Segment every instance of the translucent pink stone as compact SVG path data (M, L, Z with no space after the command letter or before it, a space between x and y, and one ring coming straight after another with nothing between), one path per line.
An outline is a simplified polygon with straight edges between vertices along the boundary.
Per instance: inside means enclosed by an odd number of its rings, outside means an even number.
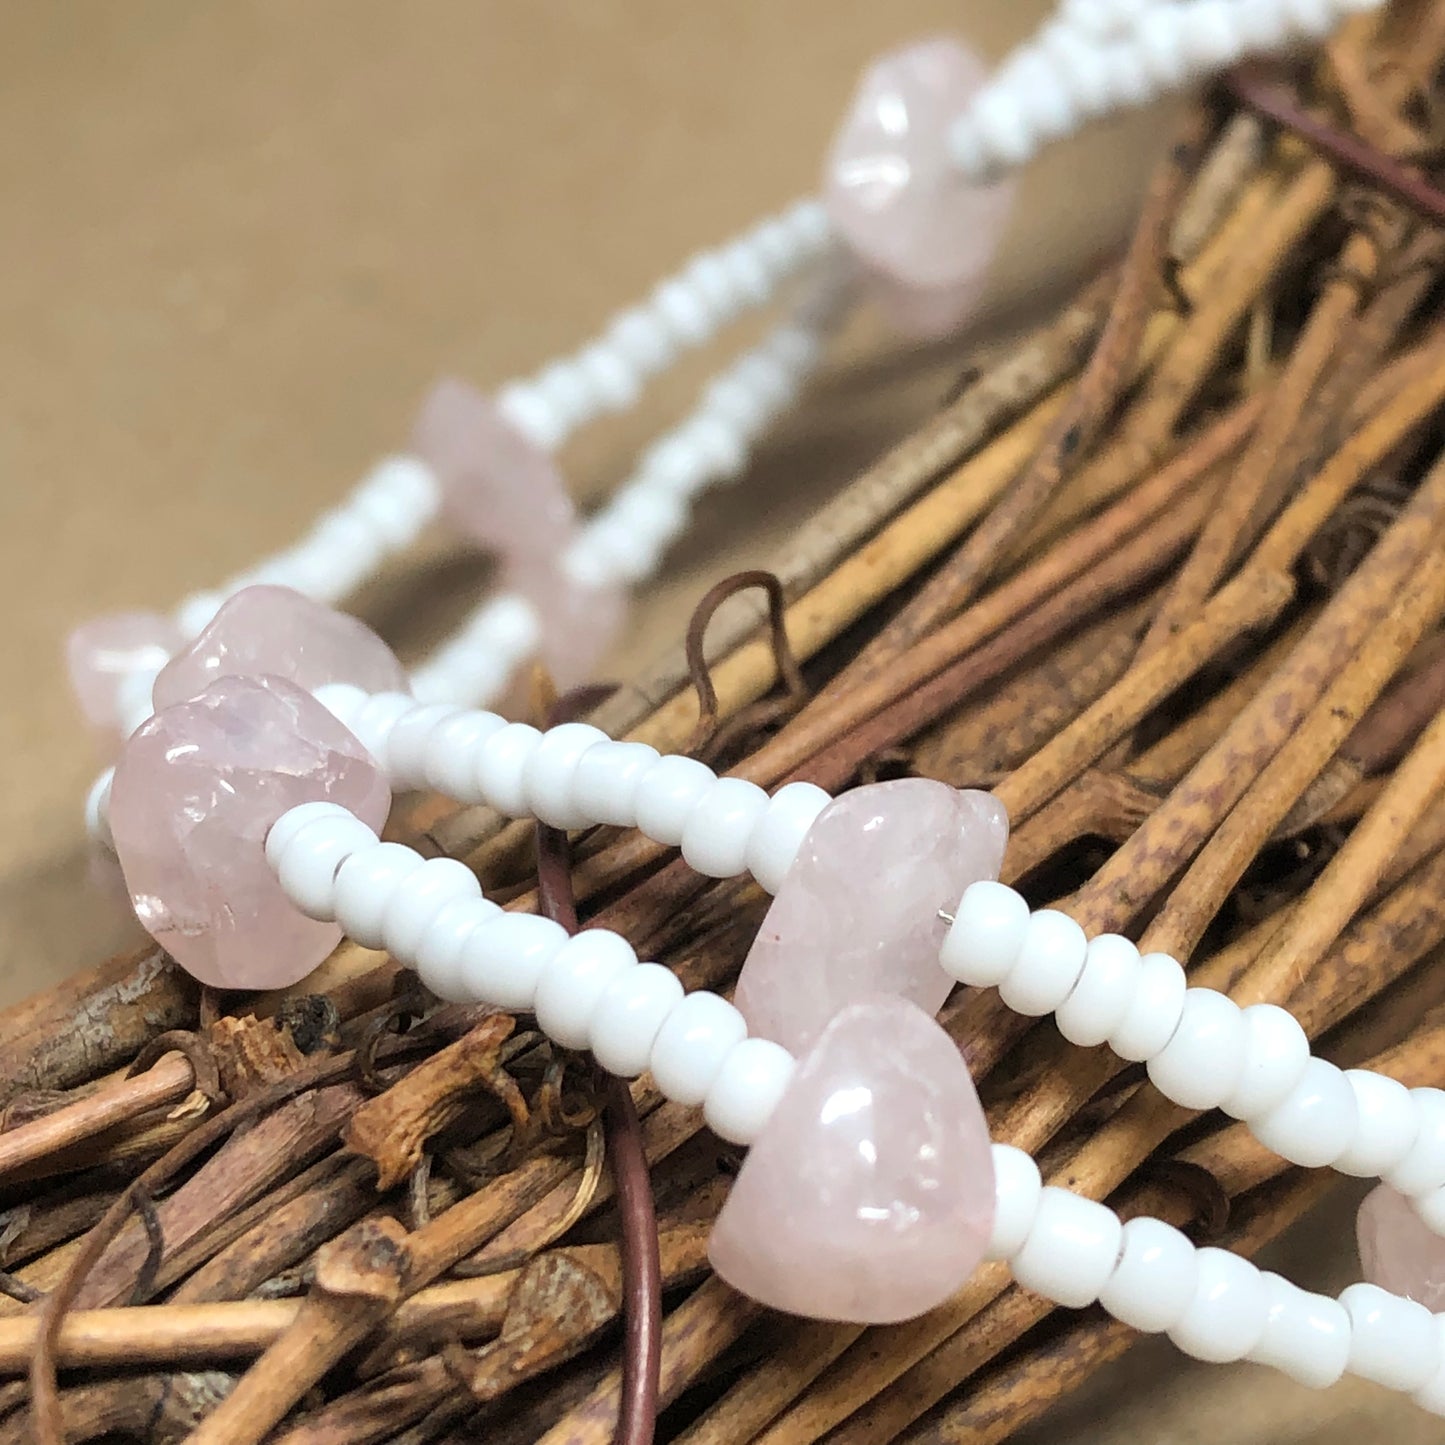
M405 672L389 647L364 623L286 587L256 584L231 595L197 639L166 666L155 682L152 699L157 710L199 695L219 678L230 676L279 676L309 691L329 683L349 683L370 692L410 690Z
M559 689L565 691L594 678L596 668L617 640L626 616L626 592L618 586L588 587L568 578L557 560L519 562L506 570L502 586L525 598L537 612L540 626L539 657Z
M919 343L936 341L956 334L973 314L978 302L978 287L972 282L933 288L903 286L878 273L873 273L870 279L870 289L874 300L892 328L902 336Z
M710 1237L709 1256L718 1274L737 1290L773 1308L808 1317L873 1324L901 1321L935 1308L962 1287L985 1254L996 1202L988 1128L970 1076L957 1047L929 1015L902 999L877 997L856 1004L838 1014L800 1065L774 1115L748 1154Z
M955 315L975 303L990 263L1002 240L1014 196L1011 182L980 186L966 181L949 161L947 135L950 125L972 99L988 73L978 54L952 38L933 38L887 53L866 71L833 145L825 180L825 194L835 226L862 263L894 285L935 292L950 291Z
M1357 1218L1357 1239L1364 1279L1398 1295L1408 1297L1435 1312L1445 1311L1445 1240L1431 1231L1402 1195L1384 1185L1373 1190L1362 1203Z
M947 926L938 911L953 907L970 883L998 876L1008 832L1006 811L992 795L918 778L864 786L839 796L819 814L764 919L740 976L734 999L752 1033L778 1042L798 1055L805 1051L839 1010L865 996L896 993L933 1015L945 1000L953 984L938 961Z
M576 516L565 481L551 456L511 424L488 397L460 380L445 379L435 385L425 400L414 429L413 450L434 472L441 488L443 513L454 526L478 545L509 560L524 558L551 558L558 554L572 533Z
M131 900L142 925L182 966L204 983L223 988L255 990L287 986L301 979L326 957L342 936L337 926L307 919L288 902L264 858L263 843L271 824L291 807L313 800L337 801L378 830L386 819L391 793L378 766L354 736L308 693L282 678L231 675L215 683L200 696L165 708L130 737L117 764L110 801L110 825Z
M72 687L86 719L98 729L115 730L121 726L119 688L124 678L135 672L156 673L184 643L180 632L169 619L157 613L133 612L100 616L80 625L71 633L67 643L67 660Z

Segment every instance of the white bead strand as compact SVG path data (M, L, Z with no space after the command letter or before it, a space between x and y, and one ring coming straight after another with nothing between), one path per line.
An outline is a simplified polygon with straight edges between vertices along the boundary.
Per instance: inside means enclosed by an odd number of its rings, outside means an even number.
M1111 110L1131 108L1194 83L1249 56L1274 52L1296 42L1322 39L1350 14L1373 8L1383 0L1190 0L1186 4L1155 0L1066 2L1058 19L1004 61L949 132L952 158L968 182L986 182L1027 163L1047 144L1077 132L1088 121Z
M655 570L666 550L685 529L692 501L709 487L737 476L762 433L790 406L822 358L826 344L852 301L852 287L842 270L826 271L785 322L708 384L696 409L644 453L634 474L580 532L561 559L564 572L579 585L595 588L638 584ZM522 598L506 594L484 601L463 628L411 675L412 691L422 700L486 703L499 694L518 666L534 653L541 637L535 613ZM681 342L675 326L685 315L700 334L711 322L696 289L706 275L714 285L730 270L773 275L777 268L750 241L744 249L753 261L700 264L692 281L668 291L665 314L652 307L626 313L615 323L638 355L662 355ZM815 260L827 247L825 214L809 206L786 213L767 245ZM623 354L621 341L612 343L612 353Z
M631 1074L649 1065L663 1094L679 1103L703 1104L706 1120L727 1140L751 1144L769 1120L796 1069L786 1049L750 1038L738 1009L712 993L683 994L676 978L656 964L639 964L626 940L604 929L588 930L569 938L559 925L532 915L499 912L479 896L474 876L452 860L426 860L399 845L366 842L361 826L333 804L307 804L278 819L267 841L267 858L283 880L306 869L289 861L328 853L315 840L331 833L360 844L338 869L319 865L304 887L350 931L388 937L399 962L418 964L424 980L441 984L442 996L536 1011L539 1027L570 1047L595 1047L603 1064ZM1222 1249L1195 1250L1181 1233L1158 1220L1136 1219L1124 1225L1109 1207L1041 1183L1036 1163L1016 1149L994 1145L995 1207L988 1253L1010 1262L1019 1283L1071 1308L1098 1301L1118 1318L1146 1331L1166 1332L1185 1352L1211 1362L1249 1358L1282 1369L1308 1384L1326 1386L1345 1369L1406 1392L1428 1409L1445 1414L1445 1320L1372 1286L1354 1286L1337 1302L1309 1294ZM1433 1090L1412 1107L1433 1119ZM1202 1005L1185 1003L1186 1017ZM1273 1022L1259 1036L1273 1038Z
M1001 883L983 881L966 890L939 952L947 973L971 986L997 985L1005 1004L1030 1017L1053 1011L1066 1038L1085 1046L1107 1041L1121 1058L1146 1063L1152 1083L1173 1102L1194 1110L1220 1108L1249 1124L1259 1141L1291 1162L1306 1167L1334 1166L1353 1174L1375 1174L1413 1200L1428 1226L1445 1230L1445 1090L1410 1090L1365 1070L1346 1073L1310 1053L1307 1035L1286 1009L1260 1004L1241 1011L1227 996L1209 989L1189 989L1182 966L1166 954L1137 957L1129 941L1106 935L1082 945L1082 932L1063 915L1046 909L1030 915L1020 895Z

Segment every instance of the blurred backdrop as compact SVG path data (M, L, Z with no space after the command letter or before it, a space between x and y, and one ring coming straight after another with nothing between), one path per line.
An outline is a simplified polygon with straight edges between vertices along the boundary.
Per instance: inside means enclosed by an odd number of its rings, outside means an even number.
M816 183L822 152L861 67L875 52L931 31L957 29L995 56L1035 27L1042 0L729 1L703 6L652 0L306 0L236 0L208 7L170 0L42 5L0 0L0 589L0 1004L93 960L126 937L119 913L87 901L80 803L97 766L60 668L65 630L92 613L131 606L164 608L286 542L405 435L420 394L443 371L491 386L573 345L699 247L714 243ZM739 486L706 504L694 533L641 604L617 673L676 635L689 606L715 576L766 560L780 535L937 404L967 363L967 343L907 356L864 322L846 339L840 358ZM1171 1352L1143 1347L1035 1440L1197 1442L1438 1440L1438 1425L1399 1409L1380 1417L1366 1388L1308 1398L1271 1374L1180 1369ZM1160 133L1158 116L1108 124L1033 168L980 333L999 335L1039 314L1120 240ZM386 577L360 604L404 648L419 648L463 608L483 577L472 564L439 559ZM622 475L640 445L680 411L715 356L661 385L637 414L588 435L565 459L579 494L594 494ZM1294 1241L1299 1275L1321 1280L1314 1237Z

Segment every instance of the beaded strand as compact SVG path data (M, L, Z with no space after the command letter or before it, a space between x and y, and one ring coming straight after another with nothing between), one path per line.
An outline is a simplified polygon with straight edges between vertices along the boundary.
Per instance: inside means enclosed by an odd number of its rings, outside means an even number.
M293 809L267 835L266 854L290 899L311 917L338 921L349 936L416 968L423 982L442 998L533 1011L539 1029L564 1047L590 1049L603 1067L629 1078L648 1069L666 1099L702 1108L707 1125L723 1139L749 1146L765 1127L794 1074L795 1060L781 1045L748 1035L746 1021L732 1004L705 989L686 994L670 969L640 961L624 937L600 927L569 937L559 925L535 915L505 912L483 897L474 873L453 859L424 859L408 847L386 842L336 805L316 803ZM1150 1216L1122 1221L1110 1207L1043 1182L1036 1162L1013 1146L993 1144L995 1203L988 1257L1007 1262L1020 1284L1067 1308L1096 1304L1140 1332L1166 1334L1181 1351L1202 1361L1264 1363L1313 1388L1325 1388L1349 1373L1410 1395L1431 1413L1445 1414L1445 1317L1370 1284L1355 1284L1336 1299L1308 1292L1224 1249L1198 1248L1180 1231ZM735 864L739 848L718 840L747 836L742 852L780 861L822 793L808 784L791 784L761 806L744 801L753 785L724 777L694 804L683 827L684 840L697 831L693 818L708 818L712 841ZM523 787L544 790L548 774L581 771L572 733L543 754L554 728L520 766ZM611 753L618 774L636 775L637 754Z
M1308 1036L1289 1012L1272 1004L1241 1007L1214 989L1190 988L1181 963L1164 953L1141 955L1131 940L1112 934L1088 940L1077 923L1054 909L1032 912L1017 890L996 882L979 882L965 891L945 938L939 961L949 977L972 987L997 987L1007 1006L1031 1018L1053 1013L1064 1037L1083 1047L1107 1043L1122 1059L1146 1064L1151 1081L1170 1101L1198 1111L1218 1108L1247 1124L1261 1143L1293 1164L1383 1180L1408 1198L1431 1229L1445 1234L1445 1089L1406 1087L1371 1070L1343 1070L1311 1054ZM613 741L589 723L567 723L545 731L489 713L420 705L403 694L364 695L358 688L322 688L317 696L360 740L400 790L429 787L463 804L486 804L511 817L532 816L552 826L573 829L600 824L636 828L657 843L679 849L690 868L719 879L747 873L775 893L813 822L832 799L812 783L789 783L772 795L744 779L721 777L699 759L659 754L645 744ZM384 870L366 884L371 907L394 894L400 918L415 887L418 911L432 907L432 888ZM441 997L462 984L448 974L429 979L422 977Z

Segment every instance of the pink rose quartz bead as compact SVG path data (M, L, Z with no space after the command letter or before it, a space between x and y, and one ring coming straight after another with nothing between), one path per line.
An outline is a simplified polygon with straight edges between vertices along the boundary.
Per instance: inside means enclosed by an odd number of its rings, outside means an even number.
M1409 1298L1435 1312L1445 1311L1445 1239L1432 1232L1402 1195L1387 1186L1379 1186L1364 1199L1357 1216L1357 1241L1364 1279L1395 1294Z
M224 677L198 697L163 709L129 739L116 766L108 819L136 915L150 935L199 981L219 988L256 990L285 987L300 980L322 961L342 937L337 925L308 920L287 900L264 857L263 844L269 828L285 811L304 802L326 800L341 804L378 830L387 818L391 794L382 772L357 739L308 693L280 677Z
M834 143L825 178L825 199L838 232L866 269L878 275L886 292L907 289L923 293L907 320L938 333L944 306L955 324L976 304L991 262L1003 238L1013 200L1012 182L979 186L964 179L949 159L947 137L950 124L970 103L988 75L985 64L974 51L952 38L933 38L885 54L866 71Z
M997 878L1008 834L1006 811L992 795L918 778L864 786L841 795L825 808L812 825L765 918L741 972L734 1000L752 1032L802 1054L839 1010L869 994L898 994L933 1015L946 999L953 982L940 965L939 952L948 927L938 910L950 908L972 882Z
M67 643L67 660L72 688L87 720L101 730L119 730L122 722L119 689L126 676L142 671L154 674L182 647L184 639L175 625L163 615L145 612L129 612L98 617L80 625L71 633Z
M447 378L436 384L426 398L414 429L413 450L432 469L441 487L443 513L455 528L479 546L508 559L547 559L559 554L575 527L575 512L564 478L550 455L511 424L488 397L462 381Z
M935 288L906 287L876 272L867 278L872 297L890 326L900 335L918 343L938 341L956 334L977 308L978 286L971 282Z
M558 688L565 691L592 679L596 668L619 637L625 619L626 591L616 586L589 587L567 577L555 559L518 563L508 568L502 579L502 588L516 592L536 610L540 625L539 656Z
M902 998L876 998L855 1004L838 1015L799 1066L773 1116L749 1152L712 1232L708 1252L716 1272L735 1289L773 1308L813 1318L879 1325L912 1318L941 1304L964 1285L985 1254L996 1206L992 1154L986 1121L967 1068L956 1046L928 1015Z
M198 637L163 669L155 683L152 700L157 711L199 695L221 677L263 675L283 678L309 691L330 683L348 683L369 692L410 691L406 673L389 647L367 626L355 618L282 586L256 585L242 589L229 598Z

